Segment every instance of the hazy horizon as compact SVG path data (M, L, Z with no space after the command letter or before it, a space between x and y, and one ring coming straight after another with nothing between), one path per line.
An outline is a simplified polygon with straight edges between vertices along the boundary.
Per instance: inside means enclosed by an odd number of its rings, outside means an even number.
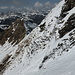
M40 0L42 1L38 0L0 0L0 13L2 11L6 11L13 10L17 8L22 8L26 7L33 8L42 8L43 7L44 9L45 5L47 7L51 7L60 1L61 0Z

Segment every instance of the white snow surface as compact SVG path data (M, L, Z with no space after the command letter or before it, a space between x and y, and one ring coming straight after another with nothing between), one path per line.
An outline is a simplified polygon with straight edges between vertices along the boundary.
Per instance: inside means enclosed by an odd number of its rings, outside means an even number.
M63 41L64 39L68 39L71 37L68 35L74 31L74 30L71 31L64 36L65 37L59 38L59 35L58 30L62 28L64 25L66 21L67 23L68 18L74 13L75 13L75 8L74 8L68 12L68 15L61 20L63 21L64 19L64 22L60 24L58 24L59 19L58 21L57 17L59 17L61 13L62 7L64 4L65 3L64 0L63 0L54 8L53 8L43 21L42 21L40 25L34 29L31 33L24 38L18 45L14 46L10 45L7 41L4 46L0 46L0 62L7 54L12 55L10 59L9 58L10 63L9 64L9 68L8 66L2 75L75 75L75 48L74 44L72 47L69 48L68 46L69 51L68 52L64 51L62 54L62 48L58 49L52 57L47 60L43 63L42 62L45 56L49 56L53 51L53 49L58 48L58 44L60 43L64 43ZM43 31L41 32L40 33L40 28L39 26L45 23L45 27ZM66 43L66 45L70 45L70 44L69 40L67 40ZM39 69L39 66L42 65L42 68ZM16 52L19 52L19 54L16 54ZM66 48L66 46L63 47ZM13 58L15 59L12 59Z

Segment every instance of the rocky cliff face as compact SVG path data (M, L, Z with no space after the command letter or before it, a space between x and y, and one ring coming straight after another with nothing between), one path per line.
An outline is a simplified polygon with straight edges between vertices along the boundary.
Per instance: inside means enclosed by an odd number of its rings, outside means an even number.
M21 19L17 19L14 23L13 21L13 24L7 29L0 34L0 44L2 45L8 40L9 43L14 44L14 43L17 44L18 43L25 37L26 29L25 30L23 19L21 22Z
M68 19L66 23L65 23L63 28L60 30L59 31L60 37L62 37L69 32L75 28L75 13L73 13ZM65 0L65 4L63 5L60 17L62 17L62 19L67 15L68 15L69 12L67 11L69 11L73 8L75 7L75 0Z
M4 30L0 28L0 33L4 31Z
M65 0L65 3L63 7L62 6L62 11L61 15L62 17L66 16L67 12L68 11L72 9L74 6L75 8L75 0Z

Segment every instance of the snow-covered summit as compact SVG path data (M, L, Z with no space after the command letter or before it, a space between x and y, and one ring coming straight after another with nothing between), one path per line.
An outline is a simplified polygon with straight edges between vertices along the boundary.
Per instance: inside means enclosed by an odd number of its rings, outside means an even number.
M74 54L75 56L75 28L75 7L73 6L70 10L62 11L64 7L64 6L68 5L65 3L69 1L70 0L63 0L54 8L53 8L43 21L42 20L41 24L37 27L28 35L17 45L13 47L11 46L9 49L9 44L7 43L2 47L0 47L1 51L0 52L1 55L0 58L3 57L5 56L6 57L2 59L0 59L1 62L0 67L1 75L51 75L75 75L74 71L75 69L75 59ZM6 56L4 54L4 53L7 49L8 50ZM2 55L3 52L3 56Z

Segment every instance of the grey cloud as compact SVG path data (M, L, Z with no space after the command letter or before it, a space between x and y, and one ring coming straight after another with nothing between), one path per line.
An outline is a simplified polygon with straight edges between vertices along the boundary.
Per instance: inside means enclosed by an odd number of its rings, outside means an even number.
M34 6L38 8L43 7L43 4L37 1L34 5Z
M13 4L18 5L22 5L23 3L21 1L13 0Z
M50 6L52 4L50 2L46 2L45 5L46 6Z
M0 9L8 9L10 7L4 6L2 7L0 7Z
M52 7L51 3L49 2L41 3L37 1L36 3L35 1L34 7L41 8L46 8L47 9Z

